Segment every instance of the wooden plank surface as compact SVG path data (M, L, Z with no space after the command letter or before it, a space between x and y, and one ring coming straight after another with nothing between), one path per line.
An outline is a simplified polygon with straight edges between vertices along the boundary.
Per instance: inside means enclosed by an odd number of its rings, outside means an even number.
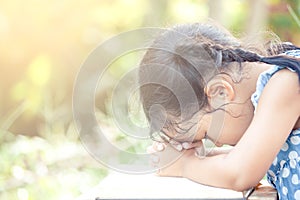
M266 184L268 183L264 183L264 184L258 187L251 195L248 199L249 200L276 200L278 199L277 192L274 188L269 185Z

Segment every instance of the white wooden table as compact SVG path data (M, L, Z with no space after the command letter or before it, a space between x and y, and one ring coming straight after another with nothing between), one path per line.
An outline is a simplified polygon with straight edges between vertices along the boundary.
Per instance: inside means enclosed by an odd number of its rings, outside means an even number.
M220 199L228 199L237 200L244 199L242 192L206 186L194 182L184 178L164 177L159 177L154 174L138 175L133 175L113 172L108 175L100 184L93 188L88 192L80 196L75 200L88 200L121 199L196 199L200 200L205 199L215 200ZM264 184L252 193L248 200L256 200L260 199L267 200L277 200L277 192L265 182L262 183Z
M77 198L77 200L95 200L98 198L99 200L106 199L237 199L243 199L243 193L230 190L205 186L183 178L163 177L159 177L153 174L141 175L132 175L113 172L106 177L101 183L86 193ZM276 191L268 187L264 192L263 196L258 196L262 194L256 190L249 199L276 199Z

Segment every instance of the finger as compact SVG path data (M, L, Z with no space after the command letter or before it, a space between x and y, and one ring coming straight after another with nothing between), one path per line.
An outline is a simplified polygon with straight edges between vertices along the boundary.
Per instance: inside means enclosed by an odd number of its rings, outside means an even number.
M156 152L153 146L153 145L149 146L148 146L146 150L147 153L151 154Z
M154 142L152 146L153 146L154 150L159 151L163 151L165 149L166 145L166 144L158 142Z
M183 148L182 144L174 140L171 140L170 143L170 145L178 151L180 152L184 149Z
M152 153L149 158L148 162L152 169L156 172L159 168L160 160L159 156L155 153Z
M165 149L166 145L167 144L156 142L152 142L154 143L150 146L148 146L146 151L148 152L146 153L154 153L159 151L163 151Z
M159 163L160 159L158 155L156 154L152 154L150 158L151 159L151 163L155 165L157 165Z

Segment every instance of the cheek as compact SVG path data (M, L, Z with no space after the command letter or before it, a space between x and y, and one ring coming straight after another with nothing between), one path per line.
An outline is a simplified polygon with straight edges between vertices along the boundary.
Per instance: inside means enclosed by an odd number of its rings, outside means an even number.
M210 114L210 121L207 133L209 138L214 141L216 141L223 137L227 122L227 117L225 112L221 110L219 110Z
M249 123L247 120L240 118L235 118L231 116L227 116L225 119L224 125L221 132L220 142L229 144L234 145L238 142L243 135L247 129L249 125Z
M234 144L238 143L238 142L244 134L249 126L252 120L253 116L253 107L251 102L249 103L252 105L244 105L244 104L240 107L234 107L235 113L238 113L233 116L227 113L225 115L224 119L224 124L225 124L223 128L221 138L222 138L224 142L234 145Z
M228 144L232 145L237 143L243 134L245 130L245 129L242 128L239 118L235 118L223 111L217 111L211 114L211 121L208 133L210 138L214 141L216 141L219 143L224 144Z

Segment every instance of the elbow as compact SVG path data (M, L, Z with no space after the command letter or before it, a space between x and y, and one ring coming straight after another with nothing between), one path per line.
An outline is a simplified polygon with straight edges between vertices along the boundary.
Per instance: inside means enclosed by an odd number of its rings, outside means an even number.
M250 177L246 175L238 175L234 176L234 177L232 181L231 189L239 192L242 192L251 188L252 187L256 186L258 184L251 181L251 177Z
M226 172L227 174L227 188L233 190L240 192L242 192L251 188L252 187L256 186L260 179L258 180L255 179L257 178L254 178L252 173L247 173L246 171L242 170L238 170L238 168L234 167L232 168Z
M241 192L245 191L251 188L256 186L263 177L265 173L261 173L254 168L249 165L245 165L245 163L236 162L232 162L232 160L228 160L228 164L225 166L230 166L226 171L228 179L227 186L229 186L229 189Z
M240 192L242 192L252 187L246 186L247 185L238 181L237 182L237 183L231 186L233 187L230 189Z

